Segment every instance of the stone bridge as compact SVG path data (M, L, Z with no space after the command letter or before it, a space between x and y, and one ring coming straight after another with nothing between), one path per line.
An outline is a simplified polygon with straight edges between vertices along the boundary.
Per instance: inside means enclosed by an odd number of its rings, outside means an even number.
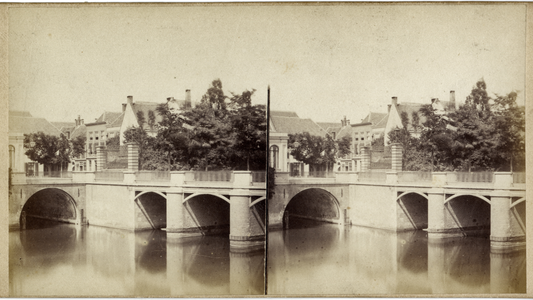
M25 228L30 219L38 218L66 222L81 225L88 224L130 230L160 229L166 230L168 239L199 235L228 233L232 250L247 249L258 247L263 247L265 238L265 214L266 210L264 172L235 171L231 172L160 172L109 170L97 172L74 172L64 174L63 178L42 177L38 178L27 177L22 173L14 173L10 187L9 216L10 229Z
M331 178L293 178L282 172L277 172L275 194L268 204L269 227L282 228L292 216L342 224L347 224L384 229L392 231L427 230L429 238L440 238L484 234L490 234L492 249L506 249L525 246L526 224L526 203L525 174L517 174L500 172L492 173L448 173L381 171L383 172L349 172L337 173Z

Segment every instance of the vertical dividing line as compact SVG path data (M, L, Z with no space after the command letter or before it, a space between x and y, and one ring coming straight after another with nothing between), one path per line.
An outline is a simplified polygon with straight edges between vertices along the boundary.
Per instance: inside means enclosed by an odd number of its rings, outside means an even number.
M270 125L269 127L270 121L270 85L268 85L267 90L267 131L266 148L267 146L266 153L267 158L266 161L266 188L265 193L266 199L265 206L265 236L264 269L264 295L267 295L268 278L267 274L268 258L268 239L269 217L268 219L269 213L269 200L268 196L269 181L269 177L270 157L269 153L270 147L269 139Z

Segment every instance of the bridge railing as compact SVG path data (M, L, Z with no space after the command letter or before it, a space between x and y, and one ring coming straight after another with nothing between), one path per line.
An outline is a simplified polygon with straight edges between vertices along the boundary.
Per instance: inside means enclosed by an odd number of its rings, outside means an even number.
M431 182L432 180L432 173L430 172L407 171L403 171L398 173L398 182L400 183L421 182Z
M99 171L94 173L95 175L95 181L116 181L120 182L124 181L124 173L121 169L120 171Z
M198 181L203 182L207 181L222 182L232 182L233 180L233 172L231 171L196 171L192 172L186 172L185 175L185 181Z
M252 178L252 182L266 182L266 175L267 175L265 171L252 171L251 174Z
M336 176L335 172L333 171L307 171L309 172L299 173L292 173L294 174L289 173L289 177L294 178L303 178L307 177L320 178L335 178Z
M514 172L513 175L513 183L521 184L525 184L526 182L526 173L524 172Z
M493 178L494 172L446 172L446 181L449 183L493 183Z
M139 171L135 173L136 177L136 181L147 182L166 182L170 181L170 171Z
M387 179L387 173L384 171L377 172L375 171L368 171L366 172L360 172L358 175L358 181L361 182L385 182Z

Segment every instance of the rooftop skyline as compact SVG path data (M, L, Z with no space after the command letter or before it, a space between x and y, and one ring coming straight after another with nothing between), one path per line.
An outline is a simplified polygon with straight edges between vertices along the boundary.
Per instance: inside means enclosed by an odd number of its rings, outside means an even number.
M193 102L199 101L213 79L220 78L227 95L250 89L257 89L253 99L254 104L266 104L267 86L271 86L271 109L295 111L301 118L310 118L317 122L339 122L345 114L353 123L359 122L369 111L386 112L392 96L398 96L398 102L429 103L432 97L448 101L450 90L455 90L457 102L462 103L478 79L485 78L489 93L505 94L517 89L519 103L524 104L525 74L525 4L519 4L428 4L390 4L298 5L294 4L184 5L147 5L126 7L90 6L76 8L52 7L9 8L10 110L28 110L35 117L44 117L51 121L72 121L79 115L89 123L105 111L119 111L129 94L136 101L164 102L167 97L184 98L186 89L190 89Z

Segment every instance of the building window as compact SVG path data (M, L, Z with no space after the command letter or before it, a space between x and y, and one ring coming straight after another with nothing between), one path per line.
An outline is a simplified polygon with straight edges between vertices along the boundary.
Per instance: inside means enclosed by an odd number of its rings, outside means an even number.
M278 169L279 161L279 147L276 145L274 145L270 147L270 167L275 168L273 169Z

